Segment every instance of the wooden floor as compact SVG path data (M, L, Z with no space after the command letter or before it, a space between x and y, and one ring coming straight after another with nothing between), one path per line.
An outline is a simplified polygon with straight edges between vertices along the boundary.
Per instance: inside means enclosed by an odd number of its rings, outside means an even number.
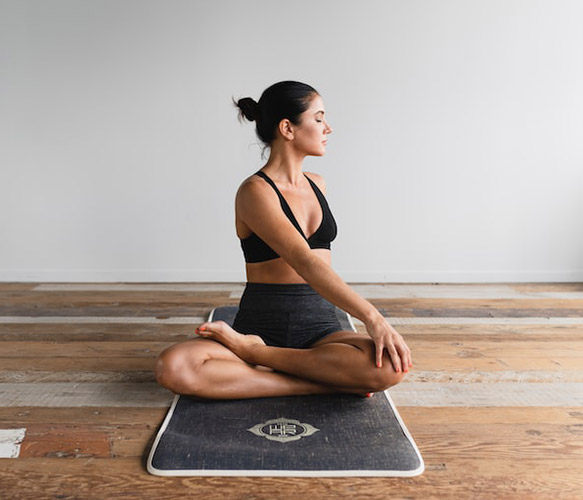
M426 462L426 472L418 478L164 478L149 476L143 462L173 395L156 385L152 373L154 358L168 344L189 338L214 305L237 304L243 286L236 284L71 284L5 283L0 287L0 453L18 458L0 458L0 499L37 498L127 498L356 499L437 498L500 499L583 499L583 284L409 285L355 285L357 290L372 301L404 336L413 351L414 369L403 383L390 391ZM24 437L18 450L18 434Z

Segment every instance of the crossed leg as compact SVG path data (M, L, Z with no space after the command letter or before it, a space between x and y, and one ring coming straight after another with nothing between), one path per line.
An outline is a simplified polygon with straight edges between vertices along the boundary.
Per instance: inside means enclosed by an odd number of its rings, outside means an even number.
M175 393L215 399L231 399L329 393L337 392L332 388L300 378L255 366L245 362L226 347L216 341L202 338L197 338L171 346L162 352L156 361L156 376L158 383Z
M202 324L200 334L207 338L199 338L173 345L161 353L156 364L156 377L160 384L176 393L216 399L230 399L344 392L361 394L383 390L400 382L404 374L394 372L389 359L386 355L382 368L376 368L374 361L374 344L368 336L351 332L338 332L328 336L306 349L285 348L266 346L259 337L252 335L241 335L222 321Z

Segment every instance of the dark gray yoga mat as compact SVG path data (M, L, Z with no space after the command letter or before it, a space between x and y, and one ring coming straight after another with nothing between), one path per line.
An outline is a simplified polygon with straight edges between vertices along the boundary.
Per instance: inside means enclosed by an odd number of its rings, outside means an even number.
M389 393L377 393L371 398L349 395L326 395L268 398L223 401L198 399L182 396L176 397L157 435L148 459L147 468L151 474L165 476L221 475L226 476L399 476L408 477L421 474L425 468L422 457L390 398ZM232 324L237 307L216 308L211 315L212 320L222 319ZM346 313L338 310L344 329L355 329Z

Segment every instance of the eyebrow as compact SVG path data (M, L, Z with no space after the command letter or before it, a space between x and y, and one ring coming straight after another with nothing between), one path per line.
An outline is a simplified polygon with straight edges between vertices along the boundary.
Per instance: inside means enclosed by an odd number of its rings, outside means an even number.
M325 111L321 110L320 110L315 113L313 114L317 114L320 113L325 114Z

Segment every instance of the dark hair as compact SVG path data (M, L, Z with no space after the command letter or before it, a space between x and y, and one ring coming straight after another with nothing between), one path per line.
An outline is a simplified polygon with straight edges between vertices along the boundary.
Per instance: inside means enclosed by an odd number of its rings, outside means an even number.
M310 100L319 93L312 86L296 81L281 81L267 88L262 94L258 102L248 96L232 102L239 108L238 118L241 123L243 117L250 121L256 121L256 132L258 137L265 145L262 152L270 145L276 137L276 130L279 123L282 119L287 118L295 125L299 125L300 121L299 116L308 109Z

